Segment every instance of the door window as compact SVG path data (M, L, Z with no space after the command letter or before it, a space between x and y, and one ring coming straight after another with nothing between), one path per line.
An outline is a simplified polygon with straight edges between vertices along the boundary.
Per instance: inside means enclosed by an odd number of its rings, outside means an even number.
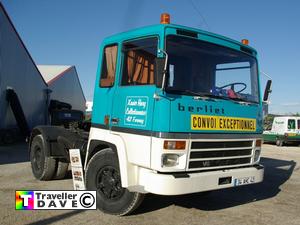
M293 119L289 119L288 122L288 129L296 129L295 122L295 120Z
M151 85L155 83L154 76L154 67L155 59L157 55L157 48L158 38L146 38L144 39L127 42L124 44L123 49L124 54L123 73L122 80L121 84L125 86L126 85Z
M102 62L102 67L100 81L100 87L112 87L114 84L116 71L116 67L117 55L118 47L115 43L115 45L106 46L104 49L103 59Z

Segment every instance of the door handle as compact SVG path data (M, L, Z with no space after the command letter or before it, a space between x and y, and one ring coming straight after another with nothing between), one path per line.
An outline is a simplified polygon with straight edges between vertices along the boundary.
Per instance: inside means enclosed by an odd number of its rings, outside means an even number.
M111 120L112 124L118 124L119 122L119 118L112 118Z

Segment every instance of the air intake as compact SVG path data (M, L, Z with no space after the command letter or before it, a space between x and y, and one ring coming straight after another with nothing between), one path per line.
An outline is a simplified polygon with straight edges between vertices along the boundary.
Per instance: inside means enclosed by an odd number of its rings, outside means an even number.
M198 37L198 33L190 31L178 29L177 32L178 35L181 35L190 37L197 38Z

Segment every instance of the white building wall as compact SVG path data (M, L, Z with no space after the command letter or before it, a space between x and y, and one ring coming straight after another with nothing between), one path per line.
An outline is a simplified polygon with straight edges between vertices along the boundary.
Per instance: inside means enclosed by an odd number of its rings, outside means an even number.
M91 113L93 108L93 102L91 101L87 101L86 104L86 113Z
M78 78L77 73L74 66L73 65L70 69L63 73L63 75L58 77L58 78L53 81L48 83L49 89L53 91L50 95L52 100L57 100L68 103L72 105L72 109L80 110L84 112L85 112L86 109L85 104L86 106L86 101Z
M7 103L5 94L7 87L11 87L14 89L18 96L24 111L29 127L31 128L37 125L45 123L46 115L46 97L45 90L47 87L39 72L13 27L4 11L0 3L0 128L7 128L16 127L16 122L10 108Z

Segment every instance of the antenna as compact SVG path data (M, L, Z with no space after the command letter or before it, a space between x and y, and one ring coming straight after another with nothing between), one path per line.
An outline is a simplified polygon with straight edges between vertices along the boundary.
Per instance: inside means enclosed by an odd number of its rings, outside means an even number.
M270 76L261 70L260 69L260 73L261 73L267 77L268 78L272 80L271 76Z
M195 3L194 4L193 0L190 0L190 2L192 6L195 10L200 16L202 18L203 22L206 26L209 31L210 31L210 29L206 21L204 16L203 15L197 7Z

